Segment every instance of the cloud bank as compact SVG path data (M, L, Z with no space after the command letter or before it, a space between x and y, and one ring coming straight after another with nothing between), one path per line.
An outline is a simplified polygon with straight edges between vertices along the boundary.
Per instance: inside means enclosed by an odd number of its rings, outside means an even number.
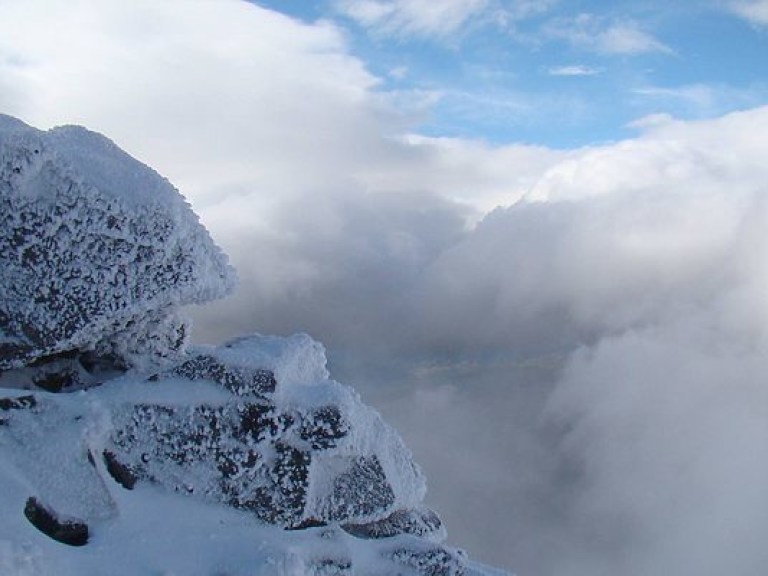
M521 200L491 212L469 230L458 205L431 195L388 195L314 201L311 214L289 206L278 226L289 238L254 237L243 244L262 248L248 277L243 298L207 311L203 325L248 323L280 332L304 327L320 335L334 349L338 373L358 382L406 435L437 486L433 494L454 533L484 557L530 574L587 574L609 571L631 575L658 572L716 574L733 565L743 574L758 574L765 558L757 536L768 532L761 493L768 467L751 457L768 435L768 420L764 412L768 275L761 237L768 224L764 127L768 126L768 107L703 122L680 122L665 118L648 119L640 137L611 145L574 151L541 174Z

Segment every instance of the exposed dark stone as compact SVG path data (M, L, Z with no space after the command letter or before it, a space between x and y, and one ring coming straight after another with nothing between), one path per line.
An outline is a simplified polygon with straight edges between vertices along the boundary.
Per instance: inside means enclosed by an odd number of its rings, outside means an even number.
M297 524L288 527L287 530L304 530L312 528L320 528L329 525L325 522L313 518L309 518L303 520Z
M134 487L137 479L135 474L130 467L120 462L115 454L111 451L105 450L103 454L104 459L107 470L114 480L124 488L131 491Z
M397 563L416 569L421 576L463 576L465 572L465 563L462 557L438 545L422 549L416 548L399 548L387 555Z
M40 357L29 363L29 367L39 367L61 360L72 360L78 357L79 353L77 350L67 350Z
M349 431L349 424L344 419L338 407L330 405L322 407L312 411L310 417L305 419L301 426L300 433L301 438L310 442L313 449L325 449L335 447L338 440L346 436Z
M345 524L341 527L348 533L358 538L373 539L387 538L402 534L407 534L424 537L439 533L442 528L442 524L437 514L433 511L426 508L421 509L399 510L384 519L364 524Z
M240 405L236 408L239 416L239 432L244 437L248 437L255 441L260 441L265 439L269 434L273 435L277 433L280 427L273 408L267 404L248 403L250 404Z
M50 392L56 393L69 390L81 388L85 386L85 384L80 377L79 373L70 366L65 366L56 371L44 372L32 378L36 386Z
M88 543L89 531L87 524L78 520L66 519L60 519L56 513L43 505L35 497L31 497L27 500L23 513L33 526L51 538L59 542L73 546L82 546Z
M100 355L92 351L87 351L78 356L78 360L85 371L91 374L96 375L108 372L126 372L126 367L123 361L117 356L113 354Z
M296 526L302 522L302 516L306 502L306 494L311 457L310 453L302 451L277 441L274 446L277 455L275 464L272 470L277 490L274 504L279 508L279 516L284 520L287 526Z
M26 395L13 398L0 398L0 410L5 410L3 411L33 408L37 405L37 401L35 397L31 395Z
M264 369L251 370L238 367L226 366L211 356L207 355L199 355L185 362L173 370L171 374L194 380L204 379L213 381L221 385L237 396L255 395L263 397L274 392L276 385L275 375L272 371Z
M34 407L37 405L37 401L34 396L28 395L12 398L0 398L0 410L4 411L29 409ZM0 426L7 425L9 419L5 418L0 418Z
M329 558L322 558L315 561L311 566L312 574L315 576L347 576L353 574L352 565L351 560L344 558L345 559Z

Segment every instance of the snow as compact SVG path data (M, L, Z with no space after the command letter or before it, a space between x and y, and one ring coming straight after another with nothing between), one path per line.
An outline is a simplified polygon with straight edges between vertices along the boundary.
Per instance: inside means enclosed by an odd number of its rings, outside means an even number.
M78 127L62 127L43 133L7 116L0 118L0 261L4 297L0 305L0 325L3 335L0 348L0 367L17 367L33 359L75 349L104 349L119 355L129 364L149 353L167 357L184 346L185 324L174 312L181 305L202 303L227 295L235 285L234 271L178 191L150 168L133 159L106 138Z

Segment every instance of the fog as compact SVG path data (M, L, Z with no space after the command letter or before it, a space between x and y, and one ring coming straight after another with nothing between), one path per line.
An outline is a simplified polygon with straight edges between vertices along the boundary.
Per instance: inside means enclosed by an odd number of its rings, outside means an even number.
M252 327L279 334L304 329L326 343L335 376L354 385L400 429L431 479L431 503L443 513L452 539L482 559L532 574L760 573L767 558L762 539L768 529L765 485L768 467L760 457L768 437L768 413L765 385L768 270L763 238L768 222L763 162L768 146L753 135L768 123L768 109L758 109L707 122L683 123L663 118L634 140L579 152L550 168L519 202L489 212L476 226L468 226L465 206L428 195L413 194L305 199L310 211L288 203L275 222L283 234L233 238L227 248L241 273L242 286L236 296L197 314L197 333L213 339Z
M0 81L2 110L39 127L74 121L104 132L178 185L240 272L240 287L231 298L193 313L196 341L216 342L244 332L308 332L326 345L333 376L352 385L402 433L430 480L429 501L445 519L451 542L467 549L472 557L527 575L764 574L768 531L768 404L766 396L768 284L765 232L768 228L768 108L757 108L706 121L686 122L658 115L638 122L636 138L572 150L428 138L412 133L428 106L421 94L389 94L349 51L342 32L326 21L307 25L235 0L222 0L182 9L172 2L101 3L0 2L7 17L0 22Z

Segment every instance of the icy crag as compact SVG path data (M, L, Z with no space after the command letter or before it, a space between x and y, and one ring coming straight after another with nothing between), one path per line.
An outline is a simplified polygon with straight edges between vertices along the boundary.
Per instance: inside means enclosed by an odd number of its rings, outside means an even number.
M442 543L446 535L438 515L424 506L425 480L400 437L349 388L330 379L323 346L301 333L287 338L251 335L218 347L186 347L186 327L176 311L181 304L203 302L228 293L235 278L224 257L171 184L98 135L71 126L42 132L0 115L0 200L6 225L0 232L3 298L0 303L0 505L5 512L0 528L0 573L70 575L176 573L188 575L374 575L449 576L498 574L469 561L463 553Z
M152 170L126 154L105 137L72 125L42 132L4 115L0 120L0 257L3 295L0 305L0 369L18 367L63 353L90 350L113 354L126 364L143 355L167 355L183 347L185 327L174 315L174 309L184 304L205 302L227 294L234 285L234 272L177 190Z

